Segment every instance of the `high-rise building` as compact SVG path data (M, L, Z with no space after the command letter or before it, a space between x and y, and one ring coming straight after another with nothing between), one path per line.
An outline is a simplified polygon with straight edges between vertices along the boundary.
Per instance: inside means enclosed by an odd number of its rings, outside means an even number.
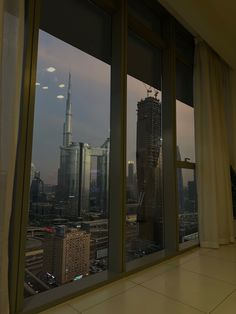
M91 165L93 157L97 158L97 180L98 192L96 196L98 205L104 212L108 212L108 190L109 160L110 142L108 138L101 147L93 147L86 143L79 143L72 141L72 111L70 99L71 93L71 76L69 73L68 89L66 105L66 109L65 120L63 128L63 144L60 148L60 165L58 171L58 177L57 200L66 202L66 206L63 213L69 216L86 216L90 210L90 197L91 175Z
M137 202L137 186L136 181L135 166L134 161L130 160L128 162L128 168L127 185L127 202L130 203Z
M163 207L162 184L162 136L161 113L161 102L154 97L147 96L144 100L139 101L137 105L138 108L137 113L137 134L136 153L137 175L137 181L139 197L139 206L137 216L137 220L139 224L139 235L141 239L154 241L162 247L163 241L163 232L162 211Z
M134 161L128 161L128 179L127 181L128 185L133 185L134 183Z
M184 212L184 192L183 181L183 177L182 168L177 168L177 174L178 192L179 208L179 212L181 213ZM179 146L177 146L176 149L176 156L178 161L181 161L181 156Z
M51 235L47 238L45 238L44 245L44 271L53 274L56 278L57 283L62 284L74 280L78 276L84 276L89 273L90 259L90 233L76 229L68 228L65 226L58 226L57 228L56 235Z
M79 216L79 206L78 202L79 192L80 177L79 175L80 171L81 157L81 145L72 141L72 116L71 93L71 74L69 73L68 87L66 105L65 121L63 127L63 144L60 148L60 165L58 171L58 180L57 199L68 202L68 210L70 211L70 215L75 216Z
M102 145L101 144L100 150L99 148L100 153L97 157L97 188L98 192L97 201L98 206L102 209L105 216L107 217L109 209L109 168L110 144L110 140L108 137Z

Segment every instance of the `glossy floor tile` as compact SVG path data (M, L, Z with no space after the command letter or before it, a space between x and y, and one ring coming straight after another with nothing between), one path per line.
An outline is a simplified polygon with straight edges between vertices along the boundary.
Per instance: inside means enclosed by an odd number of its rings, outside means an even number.
M213 311L210 313L215 314L235 314L236 312L236 292L235 292L229 296L226 300Z
M147 269L134 274L127 277L127 279L135 283L139 284L151 279L176 267L175 266L174 264L160 263L162 264L151 267Z
M223 246L218 249L217 249L208 250L202 254L207 254L205 255L216 257L223 260L231 262L236 262L236 246Z
M145 314L143 313L154 314L200 314L201 312L188 306L175 301L151 291L141 286L137 286L133 288L94 307L89 310L84 312L84 314L102 314L106 313L119 314Z
M236 314L236 244L223 246L219 249L194 249L160 264L146 269L142 271L88 293L84 295L73 299L61 305L40 313L43 314L140 314L193 314L202 313L225 314Z
M78 311L77 311L70 306L71 305L65 304L60 305L56 306L51 309L41 312L39 313L44 314L78 314Z
M113 283L105 286L96 290L79 297L75 298L68 302L74 309L82 312L83 311L104 301L131 288L135 286L136 284L130 281L126 280L120 280L118 281Z
M143 286L172 298L181 302L192 306L196 308L205 312L208 312L213 309L216 305L220 303L229 295L235 290L236 286L229 284L198 274L191 272L185 270L180 268L177 268L172 270L150 280L144 283L143 282Z
M213 257L215 256L201 255L203 256L199 256L180 266L181 267L187 270L201 274L220 280L236 285L236 263L223 260L219 258Z

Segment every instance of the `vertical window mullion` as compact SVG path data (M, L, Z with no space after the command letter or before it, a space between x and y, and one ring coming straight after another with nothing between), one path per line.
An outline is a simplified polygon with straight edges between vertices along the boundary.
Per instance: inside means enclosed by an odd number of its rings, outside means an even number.
M110 164L110 193L109 246L109 271L117 273L125 271L125 251L124 247L125 229L125 189L126 157L126 100L127 80L126 76L127 72L127 18L126 0L121 0L119 9L114 13L112 25L112 62L111 85L111 141Z
M165 211L164 215L165 245L167 255L174 254L177 250L178 246L177 233L178 235L177 220L177 201L176 178L176 167L175 163L176 155L176 81L176 57L174 37L174 20L171 16L165 19L163 32L167 46L163 53L163 79L162 83L163 89L162 101L163 115L163 152L164 160L163 164L164 182L164 205Z
M11 244L10 261L11 261L9 275L10 273L10 308L12 313L19 312L23 310L24 294L24 276L25 254L25 248L28 217L28 205L29 191L28 187L30 178L33 126L35 87L36 70L39 23L39 9L40 5L38 0L26 1L26 20L24 62L24 67L21 104L20 129L19 130L20 136L17 151L17 160L14 187L13 212L11 220L11 229L10 240Z

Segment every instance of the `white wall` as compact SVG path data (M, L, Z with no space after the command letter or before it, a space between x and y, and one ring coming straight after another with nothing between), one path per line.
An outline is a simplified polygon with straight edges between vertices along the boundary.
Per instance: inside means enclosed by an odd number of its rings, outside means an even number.
M236 8L236 0L159 0L160 3L186 27L190 31L196 35L198 35L208 43L231 67L236 69L236 42L235 38L236 20L235 16Z

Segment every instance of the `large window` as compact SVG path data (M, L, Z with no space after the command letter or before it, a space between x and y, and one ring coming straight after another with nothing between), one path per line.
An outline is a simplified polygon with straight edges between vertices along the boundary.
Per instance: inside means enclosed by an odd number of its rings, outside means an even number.
M40 310L62 298L66 298L105 282L118 278L123 274L176 254L178 245L181 249L192 244L198 237L194 139L194 110L192 98L193 37L185 30L154 0L137 1L63 0L40 1L40 21L38 26L38 1L32 0L30 4L28 37L26 53L22 110L21 132L16 180L16 208L13 220L16 230L12 235L16 248L12 259L14 265L12 275L18 278L18 286L11 291L18 312L22 312L24 296L29 311Z
M163 249L164 244L163 233L163 194L162 153L161 96L158 90L132 77L128 76L128 84L127 107L128 111L127 118L127 188L126 221L126 256L128 261L150 254Z
M193 63L194 45L192 36L180 25L176 23L176 42L176 112L176 135L177 185L178 222L179 230L179 248L184 249L198 243L198 222L197 199L197 191L195 173L195 147L194 124L193 84Z
M84 47L84 41L79 38L76 43L76 47L65 42L66 36L62 40L40 29L39 34L34 121L30 187L29 215L25 253L26 258L25 267L25 296L27 297L73 281L80 281L89 276L107 270L109 215L109 171L110 137L110 65L87 53L90 49L89 45ZM45 13L43 16L42 27L51 29L47 23ZM91 53L96 54L96 50L91 49ZM79 49L80 45L84 50ZM96 7L91 8L96 11Z
M27 296L76 280L107 269L108 243L108 220L109 206L108 202L109 186L109 158L110 142L109 135L110 95L110 66L82 51L40 30L39 38L34 127L33 148L31 171L29 221L27 229L26 256L25 292Z

